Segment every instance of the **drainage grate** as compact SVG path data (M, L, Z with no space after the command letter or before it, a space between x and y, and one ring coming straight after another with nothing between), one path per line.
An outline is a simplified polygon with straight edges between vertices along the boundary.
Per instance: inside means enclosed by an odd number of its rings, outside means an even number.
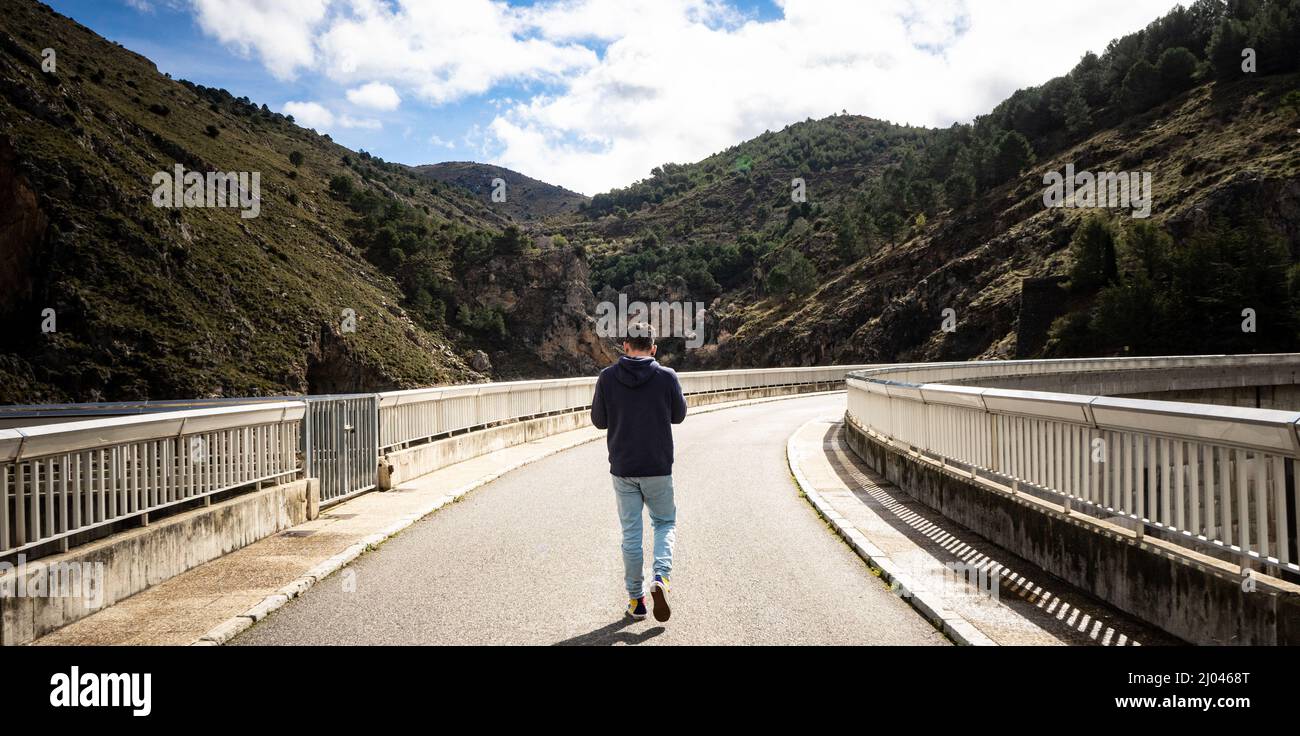
M287 531L280 534L283 537L291 537L295 538L306 537L314 534L316 530L300 530L298 531Z
M326 514L322 517L331 519L342 520L351 519L357 516L357 514L353 513L347 514Z

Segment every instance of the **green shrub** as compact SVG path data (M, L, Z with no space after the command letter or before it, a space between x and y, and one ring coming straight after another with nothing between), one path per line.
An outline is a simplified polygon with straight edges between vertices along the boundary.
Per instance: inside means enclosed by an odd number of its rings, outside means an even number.
M817 273L814 265L796 248L790 247L783 251L777 263L770 271L767 278L767 288L769 293L775 296L784 297L807 294L813 290L816 284Z
M1108 218L1098 215L1092 215L1084 218L1077 227L1070 243L1069 250L1072 260L1070 275L1070 288L1077 293L1090 293L1113 281L1117 272L1117 241L1120 235Z

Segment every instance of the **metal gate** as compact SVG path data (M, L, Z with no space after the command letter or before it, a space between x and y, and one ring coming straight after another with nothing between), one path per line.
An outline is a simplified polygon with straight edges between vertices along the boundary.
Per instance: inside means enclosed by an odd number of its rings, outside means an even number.
M371 395L307 396L303 432L305 475L319 479L321 504L331 503L376 487L378 459L378 422L379 396Z

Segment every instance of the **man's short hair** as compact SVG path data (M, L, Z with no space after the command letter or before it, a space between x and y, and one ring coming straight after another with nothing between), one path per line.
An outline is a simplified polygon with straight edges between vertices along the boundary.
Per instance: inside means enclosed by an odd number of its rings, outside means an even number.
M627 336L624 341L633 349L637 351L647 351L654 345L655 337L655 332L653 326L645 322L637 322L629 325L627 331Z

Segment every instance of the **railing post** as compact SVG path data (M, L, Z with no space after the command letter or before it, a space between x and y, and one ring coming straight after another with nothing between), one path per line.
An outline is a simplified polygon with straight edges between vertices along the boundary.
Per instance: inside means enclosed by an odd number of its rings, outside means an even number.
M990 446L989 450L990 466L990 470L995 473L999 473L1001 468L1000 447L1000 435L998 429L997 415L985 411L989 422L989 430Z

